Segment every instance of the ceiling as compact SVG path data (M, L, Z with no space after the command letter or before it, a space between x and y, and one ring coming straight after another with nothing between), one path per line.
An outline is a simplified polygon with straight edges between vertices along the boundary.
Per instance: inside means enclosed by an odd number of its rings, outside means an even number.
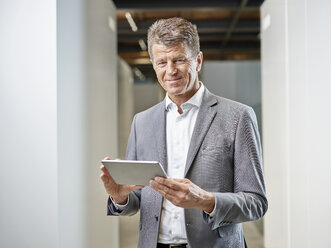
M190 21L197 26L200 39L200 48L204 55L204 61L219 60L260 60L260 41L259 37L260 29L260 15L259 8L264 0L162 0L164 1L152 0L139 1L137 0L113 0L117 10L118 44L118 54L139 74L137 67L143 75L140 79L146 78L154 81L155 75L149 59L148 52L143 50L139 44L139 40L143 40L147 45L147 31L150 25L157 19L178 16L182 17ZM126 12L129 12L137 27L137 31L133 31L126 17Z

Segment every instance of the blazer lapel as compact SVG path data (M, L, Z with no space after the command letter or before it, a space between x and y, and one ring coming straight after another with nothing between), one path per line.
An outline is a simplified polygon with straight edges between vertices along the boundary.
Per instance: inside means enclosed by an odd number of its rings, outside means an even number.
M186 177L187 173L189 170L199 149L206 134L216 114L216 111L211 107L216 104L217 104L217 101L215 97L206 89L205 88L205 92L204 96L197 118L196 122L191 139L189 149L188 151L186 164L185 168L184 177Z
M166 138L166 117L165 100L160 104L159 105L157 111L156 109L155 118L153 124L153 128L152 132L154 133L156 142L156 146L160 164L162 165L165 171L167 171L167 159Z

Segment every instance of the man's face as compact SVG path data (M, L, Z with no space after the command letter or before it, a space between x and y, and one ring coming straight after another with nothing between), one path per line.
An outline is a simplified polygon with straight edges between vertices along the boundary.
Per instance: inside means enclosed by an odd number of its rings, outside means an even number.
M157 76L159 82L164 89L172 100L179 99L185 101L189 99L197 90L199 88L198 73L201 67L202 61L202 54L200 51L198 55L192 56L191 52L187 49L186 45L176 45L169 47L159 44L153 44L152 48L153 60L153 66Z

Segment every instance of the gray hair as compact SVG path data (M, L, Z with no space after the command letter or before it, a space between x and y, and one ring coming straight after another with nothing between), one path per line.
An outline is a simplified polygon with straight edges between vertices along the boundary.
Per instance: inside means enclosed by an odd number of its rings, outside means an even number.
M152 24L148 31L148 51L151 58L153 60L152 48L153 44L159 44L164 45L169 47L174 45L185 44L193 56L197 55L200 50L199 37L196 26L190 22L182 18L178 17L174 17L167 19L162 19L158 20Z

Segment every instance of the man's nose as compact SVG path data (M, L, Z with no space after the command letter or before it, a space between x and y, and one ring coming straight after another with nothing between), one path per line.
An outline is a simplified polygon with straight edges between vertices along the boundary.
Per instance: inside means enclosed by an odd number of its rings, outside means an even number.
M175 64L173 62L169 62L167 65L167 73L171 75L173 75L177 73L177 69Z

